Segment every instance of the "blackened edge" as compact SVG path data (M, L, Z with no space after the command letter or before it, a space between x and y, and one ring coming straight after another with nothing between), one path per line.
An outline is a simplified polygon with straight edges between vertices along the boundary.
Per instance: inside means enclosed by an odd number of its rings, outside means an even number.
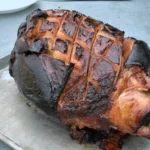
M150 77L150 50L147 44L143 41L135 41L134 45L133 46L132 50L126 62L125 61L125 66L128 67L130 67L134 65L138 65L142 67Z

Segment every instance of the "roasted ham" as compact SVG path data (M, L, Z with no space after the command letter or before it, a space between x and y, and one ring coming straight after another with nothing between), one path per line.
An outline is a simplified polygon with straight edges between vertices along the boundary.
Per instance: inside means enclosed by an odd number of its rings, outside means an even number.
M124 32L110 25L86 16L75 11L63 10L49 10L43 11L38 9L28 15L25 22L21 24L18 30L18 36L13 50L11 54L9 70L17 85L19 90L24 96L35 104L39 108L49 115L53 116L68 127L71 137L82 142L99 142L100 148L104 150L117 150L121 148L123 143L123 139L128 135L143 136L141 137L150 138L150 50L148 46L145 42L132 38L124 38Z

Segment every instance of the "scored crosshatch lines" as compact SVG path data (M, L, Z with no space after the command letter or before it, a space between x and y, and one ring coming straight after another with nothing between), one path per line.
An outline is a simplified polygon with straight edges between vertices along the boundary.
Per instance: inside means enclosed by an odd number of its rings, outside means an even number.
M48 10L43 12L46 17L40 17L37 22L34 28L26 33L30 45L33 41L32 39L41 38L48 40L48 44L47 49L45 52L47 55L62 61L67 65L74 64L74 67L60 97L58 103L59 107L59 111L63 111L66 116L70 114L66 114L69 110L65 110L65 108L76 109L76 112L80 112L79 114L82 116L83 109L87 109L86 107L90 106L91 100L95 103L98 103L97 99L101 99L102 107L108 102L108 96L118 77L122 63L121 57L122 55L122 48L124 36L124 32L120 31L114 27L81 14L75 11L61 10ZM95 113L104 109L95 108ZM94 110L89 109L89 113Z

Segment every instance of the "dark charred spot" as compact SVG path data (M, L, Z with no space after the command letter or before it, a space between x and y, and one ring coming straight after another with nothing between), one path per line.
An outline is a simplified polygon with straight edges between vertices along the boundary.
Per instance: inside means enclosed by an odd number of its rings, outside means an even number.
M80 45L78 45L76 46L75 57L76 59L80 59L84 50Z
M28 30L32 28L38 23L37 19L30 19L32 20L27 20L27 25L26 32L28 32Z
M118 40L123 41L124 37L124 32L119 30L119 29L116 28L108 24L105 24L105 25L102 31L106 32L116 37Z
M57 103L59 99L59 97L62 92L63 88L64 88L67 81L73 68L73 65L71 64L67 67L64 62L53 58L44 54L42 54L38 56L33 53L31 54L33 55L27 55L27 57L24 53L22 54L18 54L16 59L11 68L12 73L20 91L21 92L25 95L25 97L32 101L40 108L45 112L50 115L56 116L57 114Z
M70 132L70 137L75 140L77 140L81 143L85 140L84 137L86 133L84 130L77 128L75 129L77 130L70 130L69 134Z
M31 53L32 55L32 53L36 54L34 53L39 53L43 51L46 51L48 48L48 40L47 38L37 39L35 38L31 44L31 45L28 44L27 39L23 38L20 38L16 41L14 49L15 52L20 54L22 53L26 53L27 55Z
M73 71L72 71L69 79L66 85L65 90L68 91L74 84L78 82L84 73L84 70L85 68L82 69L82 71L74 67Z
M101 128L103 131L107 131L109 128L109 126L110 122L109 122L107 117L105 117L101 116L99 120L101 127ZM108 105L108 107L109 107L109 106Z
M35 39L31 45L30 44L29 51L38 53L42 50L46 51L48 48L48 39L47 38L44 38L40 39Z
M94 35L94 33L84 29L85 28L80 27L79 29L77 38L82 41L86 43L87 47L90 48L91 47L92 39Z
M62 26L63 30L67 35L71 37L72 35L73 37L74 32L76 27L73 25L66 23L65 22Z
M42 27L39 29L42 31L46 31L47 30L52 31L54 28L56 23L54 22L49 22L48 20L44 20Z
M128 137L130 135L125 134L127 135L125 135L122 137L120 137L119 141L118 139L118 144L119 148L122 148L123 147L124 139Z
M79 23L81 16L81 14L75 11L71 11L73 12L71 14L70 12L66 18L67 21L73 24L77 25Z
M36 18L32 18L28 17L27 20L27 26L26 31L27 33L29 29L30 30L31 28L35 28L33 27L38 23L38 19Z
M112 45L113 41L110 39L106 37L100 36L99 36L96 41L94 47L94 52L97 54L101 55L106 49Z
M104 150L108 150L109 149L114 150L118 150L122 148L123 143L124 139L129 135L125 134L124 134L117 130L115 130L111 128L110 129L107 134L107 137L102 139L101 141L100 139L99 147Z
M143 78L141 81L142 84L145 85L147 84L147 81Z
M34 54L26 56L25 54L18 54L15 62L12 68L13 76L17 84L20 91L28 98L32 100L34 101L32 102L37 102L40 100L49 100L49 99L51 95L51 85L48 79L48 77L42 66L41 62L38 57L38 56ZM21 68L20 66L21 64Z
M87 143L95 144L101 140L105 140L103 139L107 138L108 135L104 132L102 131L98 131L91 129L87 128L83 128L85 129L81 129L85 131L84 138L86 139L84 139L86 144Z
M29 51L29 46L27 41L28 40L24 38L20 38L16 41L15 45L14 50L16 53L23 53Z
M116 146L112 149L115 150L117 150L121 148L123 143L124 138L128 137L127 136L127 134L120 134L122 133L117 130L115 132L113 128L113 131L111 128L104 132L104 131L95 130L90 128L85 127L81 129L79 128L74 129L70 128L70 135L72 138L80 141L80 143L87 143L96 144L100 144L100 147L104 149L102 150L107 150L105 149L110 148L109 145L105 145L107 144L105 143L110 144L106 142L109 142L111 143L115 145L112 146Z
M19 27L17 35L19 37L23 35L25 33L26 29L26 24L27 26L26 22L25 22L21 23L21 25Z
M55 50L59 50L60 52L65 53L67 52L68 48L69 41L65 41L61 39L57 39L55 45L53 49Z
M149 76L150 76L150 62L149 64L150 60L150 50L148 46L145 42L141 41L136 41L133 46L132 50L128 58L127 59L126 63L125 61L125 66L130 67L134 65L138 65L142 67L143 69L144 67L144 69Z
M102 88L101 95L105 96L109 94L109 93L112 88L114 79L114 75L112 75L108 73L109 74L107 74L103 77L99 83L99 86Z
M122 32L116 28L108 24L105 24L104 29L103 27L103 31L105 31L112 34L113 36L118 35L122 35L124 33Z
M122 48L122 47L116 44L111 47L110 48L107 52L108 53L104 56L113 62L119 64L120 63L120 59Z
M68 66L66 66L64 62L59 60L43 54L44 55L40 55L40 59L44 68L45 69L49 79L51 83L52 93L50 98L48 104L51 108L46 110L50 113L49 114L57 110L57 103L59 99L59 97L67 82L71 72L72 72L73 66L73 64L71 64ZM47 104L46 103L42 105L45 106L45 109Z
M90 82L87 94L86 99L88 102L88 109L89 114L96 114L101 113L107 110L109 106L110 102L109 95L111 88L112 90L114 80L115 78L115 72L111 64L106 61L95 56L92 56L91 59L90 63L89 78L90 78L98 82L98 84L101 88L101 91L97 90L97 88L91 83Z
M92 56L90 64L90 72L89 70L90 74L89 73L90 77L91 78L99 82L101 81L101 83L104 78L106 80L107 78L111 79L111 81L113 80L115 76L115 72L111 64L106 61L102 59L97 58L99 57L93 56Z
M148 126L150 123L150 112L148 113L144 116L140 122L139 127L144 126Z
M86 99L87 103L88 103L86 111L87 114L92 115L98 114L103 112L107 110L109 105L109 99L107 95L102 95L102 92L97 90L95 86L91 83L89 83L89 87L87 92Z
M57 104L53 103L54 104L50 103L50 104L46 101L40 100L42 101L38 101L36 104L36 106L42 110L43 111L47 113L45 114L56 116L54 117L58 117L58 115L59 114L55 113L55 108L56 110L55 105Z
M66 90L69 90L70 88L71 87L77 83L82 77L82 75L83 77L85 73L86 74L88 70L88 66L90 57L90 52L84 49L82 52L82 56L78 57L79 58L75 57L75 53L72 58L77 60L79 62L80 66L79 65L80 69L75 66L71 74L66 86ZM79 46L80 48L80 45L76 45Z
M73 117L78 116L76 117L82 116L84 115L86 107L85 101L83 99L84 92L86 87L86 80L83 79L78 82L78 84L77 84L71 88L67 94L66 93L64 98L62 108L63 106L63 111L66 112L62 115L68 118L69 117Z
M27 21L27 27L26 32L30 29L34 27L38 22L38 18L40 17L44 17L44 18L48 17L47 13L39 9L38 9L33 12L29 14L31 15L28 15L26 19Z
M102 23L103 22L101 22L89 17L88 17L84 20L83 24L84 26L90 29L94 29L99 25Z
M31 14L27 16L27 21L29 17L30 19L34 18L43 17L45 18L49 16L48 15L45 11L42 11L41 9L37 9L31 13L29 13Z

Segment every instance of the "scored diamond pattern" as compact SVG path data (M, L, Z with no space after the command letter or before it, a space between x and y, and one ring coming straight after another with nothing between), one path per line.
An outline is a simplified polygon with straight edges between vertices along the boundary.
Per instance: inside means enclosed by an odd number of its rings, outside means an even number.
M120 62L122 54L122 49L123 35L124 33L113 27L109 25L104 23L85 16L75 11L71 12L67 10L52 10L45 12L49 15L47 18L42 19L39 30L44 37L48 38L49 42L49 48L47 54L53 57L62 61L67 65L74 63L74 68L60 98L59 103L59 111L66 117L61 117L66 120L68 120L64 118L69 118L69 115L72 111L84 116L83 109L89 114L93 112L95 114L102 112L105 108L103 106L107 107L107 103L109 104L108 96L110 92L111 87L113 87L114 83L117 79L117 76L120 70L121 63ZM75 113L73 117L76 117ZM86 111L89 110L89 112Z

